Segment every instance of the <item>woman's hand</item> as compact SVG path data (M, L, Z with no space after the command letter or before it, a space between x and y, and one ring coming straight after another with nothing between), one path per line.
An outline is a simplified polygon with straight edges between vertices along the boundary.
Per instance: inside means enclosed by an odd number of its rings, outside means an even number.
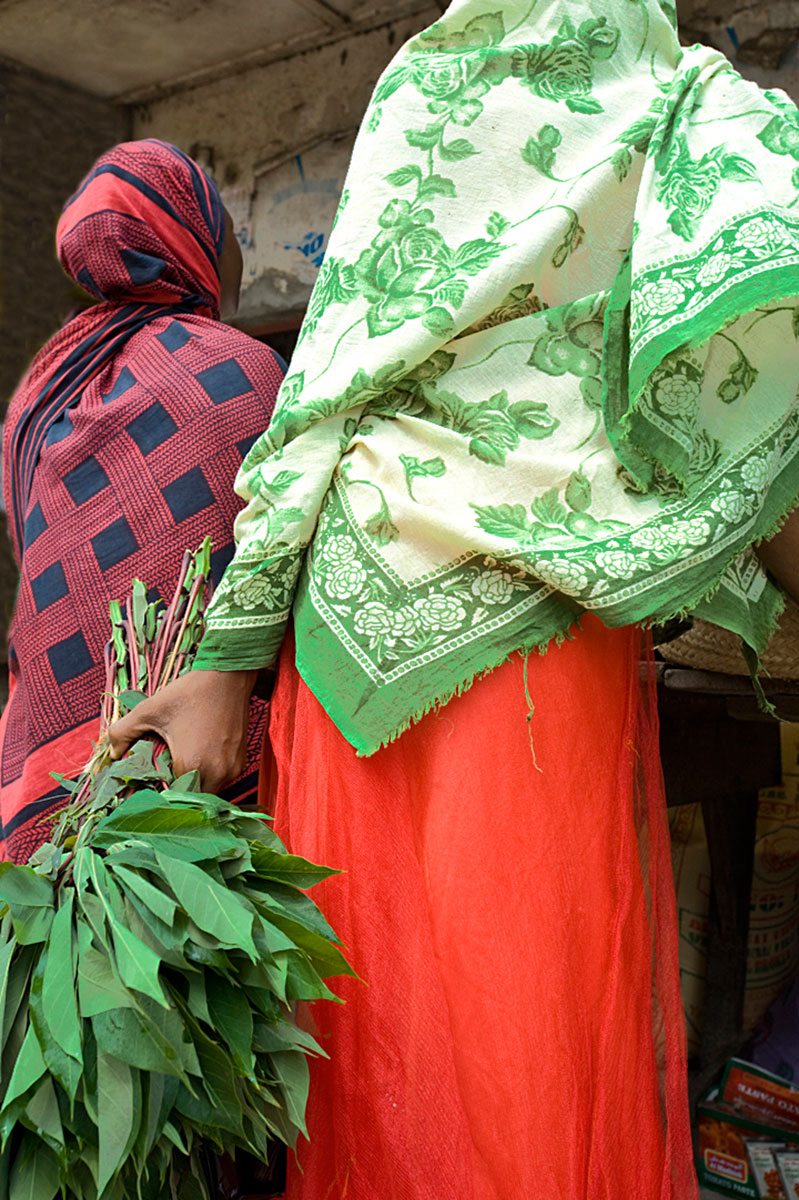
M149 732L158 733L169 747L175 776L194 769L199 770L202 790L217 793L241 773L246 761L249 700L257 675L256 671L218 671L197 669L182 676L151 697L139 703L133 710L110 727L109 734L114 759L121 757L132 743Z

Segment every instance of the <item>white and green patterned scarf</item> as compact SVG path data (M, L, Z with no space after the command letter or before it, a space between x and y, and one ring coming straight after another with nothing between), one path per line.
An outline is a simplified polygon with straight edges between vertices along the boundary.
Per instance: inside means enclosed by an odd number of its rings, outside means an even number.
M517 648L544 647L588 610L612 627L693 612L735 631L758 651L768 638L782 601L749 547L775 528L799 498L799 113L786 96L743 81L719 53L699 46L680 51L670 5L649 0L454 0L443 19L402 49L379 81L357 142L330 245L269 433L250 451L237 485L249 504L237 523L238 551L215 598L199 665L228 669L273 663L293 611L299 671L348 740L367 755Z

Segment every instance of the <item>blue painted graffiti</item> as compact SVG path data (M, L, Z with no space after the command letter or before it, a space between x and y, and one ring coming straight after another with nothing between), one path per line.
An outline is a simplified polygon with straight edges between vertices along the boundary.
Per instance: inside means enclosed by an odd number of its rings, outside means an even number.
M324 246L327 234L312 231L305 234L300 243L284 244L284 248L288 250L297 250L315 266L320 267L324 259Z

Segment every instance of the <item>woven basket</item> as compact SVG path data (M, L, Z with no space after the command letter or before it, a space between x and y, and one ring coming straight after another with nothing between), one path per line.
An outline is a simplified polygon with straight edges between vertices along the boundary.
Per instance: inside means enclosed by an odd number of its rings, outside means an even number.
M735 634L700 619L695 619L693 628L674 640L658 647L659 652L665 660L672 664L727 674L748 675L748 669L740 649L740 641ZM771 678L788 680L799 679L799 605L788 599L779 626L761 658L761 666Z

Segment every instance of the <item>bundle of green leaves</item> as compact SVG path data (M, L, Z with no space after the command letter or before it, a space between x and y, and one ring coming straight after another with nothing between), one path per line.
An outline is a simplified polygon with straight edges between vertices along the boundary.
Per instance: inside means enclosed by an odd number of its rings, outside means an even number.
M198 792L196 773L173 779L165 747L141 740L120 761L111 761L104 726L189 665L202 627L208 547L187 559L170 607L148 606L141 583L123 612L117 608L107 661L109 686L103 702L103 734L58 820L51 839L24 865L0 864L0 1200L211 1200L204 1162L209 1145L221 1151L241 1148L264 1158L272 1138L293 1146L303 1126L308 1084L307 1055L323 1052L295 1020L296 1001L334 998L323 979L350 971L333 932L305 891L333 872L287 853L264 816L238 809L215 796Z

